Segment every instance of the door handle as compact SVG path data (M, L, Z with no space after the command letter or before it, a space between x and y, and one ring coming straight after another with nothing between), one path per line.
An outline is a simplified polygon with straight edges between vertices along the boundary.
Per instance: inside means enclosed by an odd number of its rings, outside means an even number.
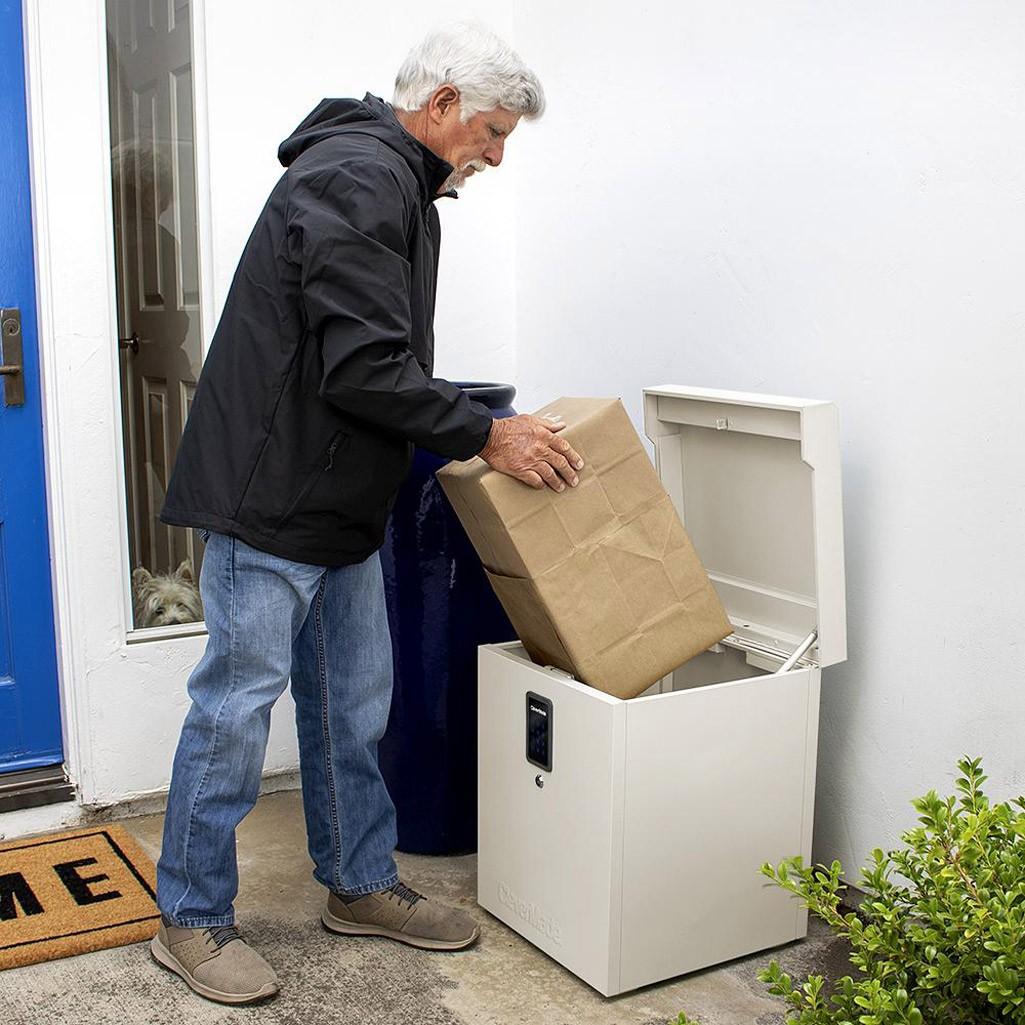
M0 350L2 350L2 365L0 365L0 378L3 382L4 400L5 406L19 406L25 404L25 395L23 365L23 353L20 310L16 308L1 308L0 313Z
M134 355L138 355L140 339L138 333L133 331L132 336L125 338L118 338L119 349L131 349Z

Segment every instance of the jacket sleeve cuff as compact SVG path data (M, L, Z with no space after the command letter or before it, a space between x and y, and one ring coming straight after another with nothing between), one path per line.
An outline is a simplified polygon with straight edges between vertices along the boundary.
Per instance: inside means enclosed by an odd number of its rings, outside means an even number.
M469 404L472 412L475 414L473 423L468 425L467 436L467 442L461 454L454 455L453 458L460 460L467 460L480 454L485 447L489 439L494 419L490 411L483 405L471 400Z

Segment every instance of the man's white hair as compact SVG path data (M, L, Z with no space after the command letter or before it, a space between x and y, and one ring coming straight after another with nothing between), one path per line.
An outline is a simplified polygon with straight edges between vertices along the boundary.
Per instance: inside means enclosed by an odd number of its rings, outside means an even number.
M445 84L453 85L460 92L460 118L465 121L480 111L489 111L499 107L530 119L540 117L545 107L544 93L539 79L507 44L491 31L476 23L460 23L433 32L411 51L400 68L396 77L393 105L398 109L411 112L421 110L438 87Z

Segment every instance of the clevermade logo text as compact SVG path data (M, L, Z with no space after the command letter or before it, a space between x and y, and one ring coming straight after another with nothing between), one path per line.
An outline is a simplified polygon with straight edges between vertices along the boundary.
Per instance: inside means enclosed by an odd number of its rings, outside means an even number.
M504 883L499 883L498 893L499 901L525 922L560 946L562 942L562 934L561 927L550 918L544 915L537 905L526 901L520 898Z

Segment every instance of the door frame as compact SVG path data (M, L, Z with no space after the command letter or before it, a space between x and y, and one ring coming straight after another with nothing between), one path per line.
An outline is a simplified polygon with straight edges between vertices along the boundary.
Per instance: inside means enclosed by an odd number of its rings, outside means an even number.
M48 496L52 575L66 767L84 805L106 804L159 792L166 787L171 758L155 758L154 742L165 748L187 709L184 679L201 654L206 627L201 623L151 630L133 630L119 379L107 82L106 10L104 0L58 6L46 0L23 0L23 15L45 469ZM191 0L202 348L205 355L214 322L212 224L209 173L204 0ZM99 192L103 203L82 202ZM142 735L126 735L126 721Z
M42 441L42 395L39 383L39 356L25 61L25 36L21 3L3 4L3 88L12 90L3 100L3 124L11 133L3 186L3 226L10 236L4 240L4 316L21 317L21 333L14 320L5 320L15 346L4 353L16 363L15 376L3 378L3 401L12 407L0 413L10 472L2 475L0 562L0 631L5 635L0 670L2 677L0 764L0 810L68 800L70 789L64 775L64 743L57 660L52 579L45 465Z

